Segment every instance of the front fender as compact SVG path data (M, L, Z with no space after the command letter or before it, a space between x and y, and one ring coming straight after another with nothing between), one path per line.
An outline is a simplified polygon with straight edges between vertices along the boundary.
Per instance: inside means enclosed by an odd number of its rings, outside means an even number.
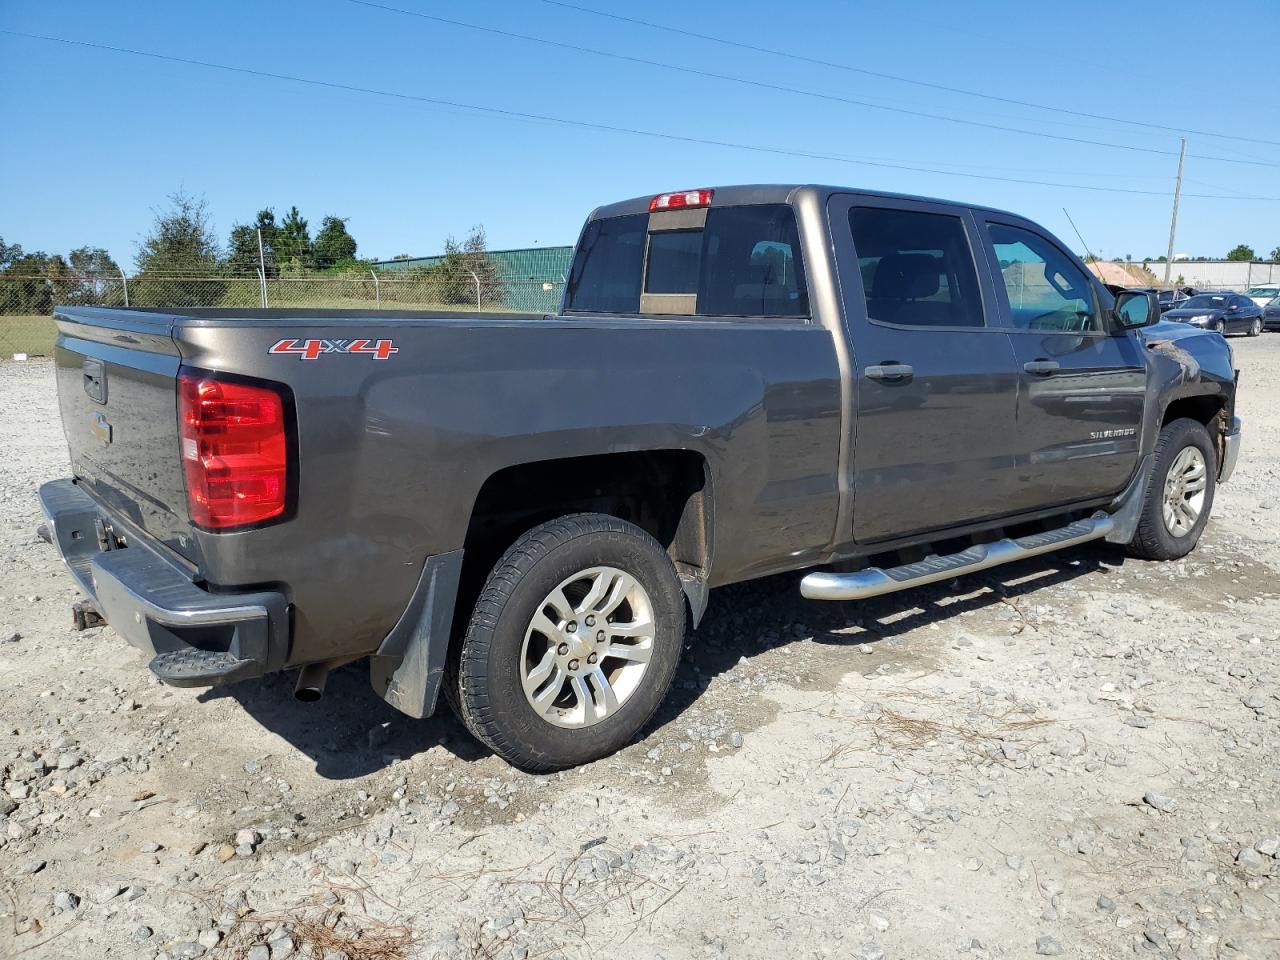
M1189 398L1202 397L1214 398L1221 412L1219 434L1228 431L1234 411L1236 378L1231 347L1220 333L1202 330L1183 323L1161 321L1140 331L1148 358L1147 412L1144 422L1142 452L1153 452L1166 412L1172 403Z

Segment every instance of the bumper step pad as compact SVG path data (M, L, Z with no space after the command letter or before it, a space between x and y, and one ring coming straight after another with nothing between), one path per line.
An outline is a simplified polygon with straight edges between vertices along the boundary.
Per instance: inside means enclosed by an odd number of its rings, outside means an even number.
M253 660L238 658L226 652L186 649L157 654L149 664L150 671L165 684L178 687L206 687L234 681L261 673L261 664Z

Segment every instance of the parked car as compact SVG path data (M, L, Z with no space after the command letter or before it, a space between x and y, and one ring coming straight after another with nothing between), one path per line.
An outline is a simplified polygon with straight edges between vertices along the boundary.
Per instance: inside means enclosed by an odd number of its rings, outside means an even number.
M1190 297L1199 292L1194 288L1188 287L1165 290L1158 290L1158 296L1161 314L1182 305Z
M1252 287L1246 291L1245 295L1251 299L1259 307L1264 308L1271 302L1280 296L1280 285L1274 284L1263 285Z
M1280 297L1278 297L1267 304L1264 310L1263 324L1265 329L1269 330L1276 329L1280 329Z
M1251 337L1257 337L1263 330L1263 311L1249 297L1229 292L1204 292L1188 299L1180 306L1165 312L1162 319L1187 323L1208 330L1216 331L1226 335L1234 333L1244 333Z
M57 390L74 476L40 488L48 538L88 598L76 610L81 625L106 622L150 657L150 670L168 685L207 686L297 668L299 698L317 700L331 667L366 657L376 692L411 717L431 715L443 690L470 731L503 758L527 770L548 771L596 759L627 744L653 715L679 670L686 628L702 619L711 587L801 569L800 592L813 600L857 600L955 577L1065 547L1106 539L1145 559L1175 559L1194 549L1241 446L1231 349L1221 336L1184 324L1158 323L1154 294L1106 291L1060 240L1023 216L957 203L820 186L737 186L645 196L595 209L581 232L559 315L420 311L58 308Z

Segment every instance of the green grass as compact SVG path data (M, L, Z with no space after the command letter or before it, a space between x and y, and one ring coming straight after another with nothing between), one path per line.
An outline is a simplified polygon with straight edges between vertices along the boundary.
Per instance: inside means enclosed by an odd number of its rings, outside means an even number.
M52 317L45 315L12 315L0 314L0 359L8 359L15 353L26 353L33 356L52 356L56 330Z

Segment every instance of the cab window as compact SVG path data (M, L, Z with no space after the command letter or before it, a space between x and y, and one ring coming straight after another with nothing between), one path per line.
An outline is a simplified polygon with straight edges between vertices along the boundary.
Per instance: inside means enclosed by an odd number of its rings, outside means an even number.
M795 213L786 203L708 208L704 224L699 229L649 230L647 214L594 220L584 233L568 285L567 309L571 312L639 313L642 294L686 298L674 316L790 318L809 317L809 302Z
M987 227L992 253L1003 282L1000 286L1004 293L1014 327L1018 329L1069 332L1104 332L1104 325L1095 300L1093 286L1088 276L1060 249L1039 234L1003 224L989 223Z
M635 313L639 311L648 214L592 219L584 230L567 283L567 310L590 313Z
M875 207L855 207L849 212L851 232L863 282L868 317L882 323L904 326L983 327L984 317L975 266L962 220L957 216Z

